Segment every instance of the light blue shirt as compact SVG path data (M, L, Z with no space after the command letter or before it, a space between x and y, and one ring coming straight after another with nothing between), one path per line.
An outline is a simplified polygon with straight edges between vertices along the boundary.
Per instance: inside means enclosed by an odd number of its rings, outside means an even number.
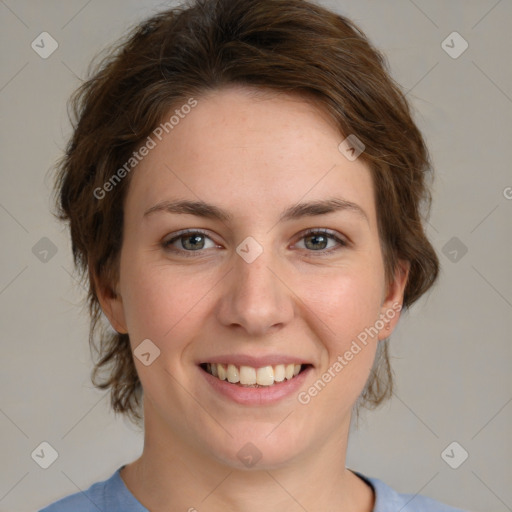
M68 496L39 511L42 512L149 512L131 493L120 476L121 466L109 479L94 484L85 491ZM446 505L424 496L411 494L399 494L379 479L367 477L357 472L353 472L374 488L375 498L374 512L465 512Z

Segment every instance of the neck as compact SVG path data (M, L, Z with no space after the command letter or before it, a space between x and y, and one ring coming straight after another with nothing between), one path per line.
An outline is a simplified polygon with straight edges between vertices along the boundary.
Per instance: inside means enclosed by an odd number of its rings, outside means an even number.
M290 460L278 465L258 468L258 464L249 469L240 469L210 457L186 440L171 436L166 439L152 422L146 421L144 450L140 458L125 467L120 474L130 491L140 503L152 512L175 510L210 512L260 512L264 510L271 512L286 510L291 512L355 510L372 512L374 504L373 491L366 483L345 467L346 450L348 439L349 422L337 438L299 452Z

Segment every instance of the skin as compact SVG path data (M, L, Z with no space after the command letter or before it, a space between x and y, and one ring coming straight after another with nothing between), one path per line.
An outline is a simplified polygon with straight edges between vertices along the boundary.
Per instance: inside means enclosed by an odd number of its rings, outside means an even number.
M378 342L391 334L399 318L399 313L307 405L300 404L295 395L268 406L243 406L214 393L196 364L218 354L288 354L308 361L314 366L301 390L307 390L351 345L353 339L397 304L402 304L409 266L402 261L391 286L386 287L371 174L361 158L351 162L337 149L343 137L325 114L304 99L231 87L197 98L199 104L136 167L127 193L119 281L112 292L106 285L99 292L102 307L116 331L129 333L133 349L148 338L160 349L160 355L149 367L134 358L144 391L145 438L143 455L120 472L129 490L149 510L249 511L372 511L375 500L371 488L345 466L351 411L368 378ZM161 201L178 199L201 200L228 211L233 219L224 221L161 211L144 216L144 212ZM280 213L298 202L339 198L358 204L367 218L348 209L279 222ZM199 251L182 247L188 238L176 240L171 246L182 253L171 252L162 245L182 229L201 228L209 237L200 239ZM250 235L263 247L263 253L250 265L237 254L236 247ZM331 238L315 251L314 240L302 233L308 228L327 228L349 243L344 247ZM247 469L236 454L249 441L262 453L257 465Z

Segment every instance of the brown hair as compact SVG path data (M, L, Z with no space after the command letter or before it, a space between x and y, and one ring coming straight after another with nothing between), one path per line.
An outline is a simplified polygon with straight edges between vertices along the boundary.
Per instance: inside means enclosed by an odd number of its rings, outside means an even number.
M87 300L91 317L90 344L99 355L92 374L92 382L101 389L110 389L112 408L140 424L142 389L133 361L128 334L115 333L103 322L94 282L94 275L103 286L114 291L118 276L123 224L123 202L130 181L128 176L112 186L107 199L98 198L98 192L151 133L173 106L186 103L188 98L229 85L240 85L290 94L298 94L315 101L330 116L342 135L355 134L366 147L360 157L370 166L374 185L380 238L388 283L393 279L399 258L411 263L403 304L406 309L433 285L439 272L438 259L424 232L422 220L430 212L431 196L426 180L431 170L428 152L421 134L413 121L406 98L389 74L385 58L350 20L304 0L198 0L190 6L166 10L138 25L95 66L91 77L80 86L71 99L74 131L58 167L56 190L59 219L69 221L75 265L88 286ZM358 402L372 408L391 395L392 377L387 350L387 341L381 341L371 376ZM107 372L106 378L98 380L101 369Z

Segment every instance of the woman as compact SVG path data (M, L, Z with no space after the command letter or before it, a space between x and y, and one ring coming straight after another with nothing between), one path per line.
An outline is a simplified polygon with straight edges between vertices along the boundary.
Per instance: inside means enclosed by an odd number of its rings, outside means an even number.
M110 389L113 409L144 423L145 441L141 458L118 469L111 478L45 508L44 512L73 511L265 510L450 511L456 510L423 496L399 494L381 481L345 468L350 420L360 406L376 406L391 395L392 384L386 344L402 313L432 286L438 275L438 259L423 231L421 209L430 205L428 152L404 97L386 71L383 58L351 21L302 0L200 0L190 7L165 11L137 27L75 95L76 125L57 179L61 218L70 224L75 263L88 279L92 335L99 335L100 355L94 376L98 387ZM116 332L101 328L102 311ZM99 382L99 372L107 370L107 378Z

